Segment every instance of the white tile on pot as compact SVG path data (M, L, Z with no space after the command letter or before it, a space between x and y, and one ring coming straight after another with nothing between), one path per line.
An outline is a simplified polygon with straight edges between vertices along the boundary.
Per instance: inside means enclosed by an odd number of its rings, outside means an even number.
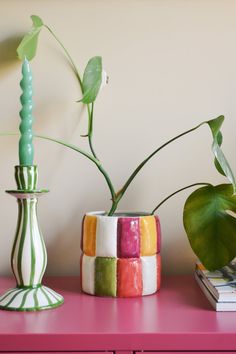
M86 256L88 255L83 254L82 259L82 290L87 293L90 294L94 295L95 293L95 261L96 257Z
M157 259L156 255L152 255L154 256L142 256L141 259L142 268L142 272L143 290L142 295L147 295L155 293L157 290Z
M105 257L117 257L117 227L118 217L98 216L97 219L96 243L96 256Z

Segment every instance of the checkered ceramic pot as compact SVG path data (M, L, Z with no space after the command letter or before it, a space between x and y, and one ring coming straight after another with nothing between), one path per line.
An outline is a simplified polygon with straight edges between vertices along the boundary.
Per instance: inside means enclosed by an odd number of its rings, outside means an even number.
M160 288L161 272L161 264L160 251L161 235L159 217L142 213L117 213L113 216L107 216L102 212L87 213L83 219L82 238L82 242L81 247L83 252L81 260L81 276L82 290L86 293L99 296L128 297L140 296L153 294Z

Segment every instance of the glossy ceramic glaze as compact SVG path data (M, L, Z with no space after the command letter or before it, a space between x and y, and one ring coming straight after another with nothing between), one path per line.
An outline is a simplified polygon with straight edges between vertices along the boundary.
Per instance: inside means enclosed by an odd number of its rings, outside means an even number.
M160 243L161 235L159 217L142 213L134 213L128 214L122 213L118 213L113 216L108 216L101 212L87 213L83 219L82 240L82 251L83 251L81 264L82 286L82 290L87 293L100 296L127 297L133 297L154 294L160 287L161 272Z
M40 230L38 225L37 214L37 207L38 195L43 194L45 192L36 190L37 184L37 166L16 166L15 170L15 174L18 190L7 192L17 198L18 206L18 219L15 238L13 245L11 257L11 267L16 280L17 287L9 290L0 298L0 309L24 311L38 310L55 307L59 305L63 302L63 298L52 290L41 285L42 279L46 268L47 260L47 256L45 244Z

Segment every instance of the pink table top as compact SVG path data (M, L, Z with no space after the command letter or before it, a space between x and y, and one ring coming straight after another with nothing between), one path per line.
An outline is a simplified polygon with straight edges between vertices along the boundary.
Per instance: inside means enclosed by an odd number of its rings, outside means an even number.
M0 311L0 351L35 350L58 350L62 351L75 350L171 350L236 350L236 312L224 313L215 312L203 295L195 282L193 276L181 276L177 277L164 277L161 290L158 294L140 298L121 299L111 298L100 298L80 293L79 277L54 277L45 279L44 283L63 295L65 299L65 304L56 309L30 313ZM13 278L0 278L0 294L9 288L15 286Z

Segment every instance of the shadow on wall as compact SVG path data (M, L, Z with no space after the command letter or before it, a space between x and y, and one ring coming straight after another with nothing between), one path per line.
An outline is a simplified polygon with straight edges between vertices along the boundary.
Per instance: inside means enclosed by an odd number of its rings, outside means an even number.
M47 244L48 266L46 272L51 275L79 275L80 259L81 250L80 252L81 229L81 225L82 219L78 218L78 213L75 213L68 222L66 227L59 232L51 243Z
M0 44L0 74L1 76L12 69L12 67L17 65L19 64L19 60L17 56L16 50L22 38L22 36L12 36L1 41Z

